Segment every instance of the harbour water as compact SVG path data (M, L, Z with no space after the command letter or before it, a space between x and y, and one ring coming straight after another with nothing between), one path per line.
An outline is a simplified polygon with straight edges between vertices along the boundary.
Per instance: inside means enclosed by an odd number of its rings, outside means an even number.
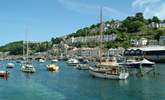
M108 80L104 79L94 78L89 75L88 71L77 70L72 67L73 66L69 66L64 62L57 62L60 67L60 68L59 72L55 73L48 72L45 66L50 62L41 63L37 63L39 62L35 61L34 64L36 67L36 73L32 74L26 74L20 71L20 64L16 64L16 65L13 69L9 69L10 75L8 79L6 80L1 78L0 81L0 100L164 100L165 98L165 64L157 64L156 72L160 73L154 76L152 73L146 75L142 77L138 77L135 75L131 76L126 80ZM7 62L1 61L0 64L1 64L1 68L0 69L5 69L4 64Z

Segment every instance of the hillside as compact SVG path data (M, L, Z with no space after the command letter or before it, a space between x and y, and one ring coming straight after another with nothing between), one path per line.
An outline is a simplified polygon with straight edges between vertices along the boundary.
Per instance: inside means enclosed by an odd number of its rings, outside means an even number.
M8 52L9 50L9 54L14 55L18 55L23 54L23 41L15 41L17 42L12 42L0 47L0 52ZM49 42L45 41L46 42L36 43L30 42L29 45L30 54L31 52L32 54L36 52L40 52L49 50L52 46L53 45ZM26 48L26 43L24 43L24 48ZM26 49L24 49L25 51L26 53Z
M165 35L165 20L161 20L157 17L155 16L154 15L152 19L146 19L143 17L143 13L137 13L133 16L129 16L125 19L121 21L117 20L113 20L107 21L104 22L104 30L103 34L106 35L116 34L117 36L118 37L114 40L116 41L106 42L103 43L104 48L113 48L122 47L127 48L131 46L130 42L132 41L130 40L138 40L142 38L145 38L149 40L155 40L153 39L159 40L159 38L161 35ZM67 40L71 38L72 37L83 37L94 36L99 35L100 25L100 23L96 23L98 24L94 24L88 27L83 28L78 30L74 33L72 33L66 36L66 38L60 37L54 38L54 37L49 41L51 42L46 41L41 43L29 43L29 47L31 51L31 53L46 51L52 48L53 44L57 44L61 43L61 41L68 44ZM10 54L15 54L13 55L22 54L23 50L23 41L16 41L18 42L13 42L0 47L0 52L5 52L10 51ZM95 47L99 46L99 40L95 41L97 42L81 43L76 43L70 44L68 45L74 46L79 48L86 47Z
M104 24L104 30L103 34L105 35L116 34L117 36L116 40L111 43L103 43L105 44L104 47L129 47L131 46L130 43L131 40L138 40L142 38L145 38L149 40L155 40L153 39L159 40L160 35L165 35L165 20L160 20L157 16L153 16L153 18L151 19L145 19L142 12L141 14L140 12L138 13L137 13L133 16L129 16L125 19L123 21L115 20L105 21ZM78 30L74 33L71 34L66 37L68 38L75 37L79 37L92 36L99 35L100 25L100 23L96 24L94 24L88 27L83 28ZM84 47L84 45L83 43L79 43L77 44L73 44L74 46L79 47ZM98 43L93 43L93 46L91 47L97 46ZM90 47L90 45L87 46Z

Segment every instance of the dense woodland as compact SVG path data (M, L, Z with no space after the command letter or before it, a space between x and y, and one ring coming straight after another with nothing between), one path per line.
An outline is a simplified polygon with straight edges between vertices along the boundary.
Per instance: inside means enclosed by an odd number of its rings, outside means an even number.
M154 39L159 40L159 38L161 35L165 35L165 28L155 28L149 27L150 24L154 22L159 24L161 23L165 23L165 20L161 20L156 16L154 16L150 19L145 19L143 15L143 13L139 12L141 13L137 13L133 16L129 16L122 21L120 22L122 23L120 27L116 28L109 28L102 34L117 34L117 38L115 41L109 42L105 42L104 44L104 48L111 48L124 47L126 48L131 46L130 43L131 39L135 39L137 40L141 38ZM99 35L99 29L100 23L96 24L94 24L88 27L83 28L76 31L76 32L66 36L65 39L61 37L54 38L54 36L49 42L47 41L39 43L34 43L30 42L29 44L29 48L31 52L31 53L47 51L47 50L51 49L54 44L59 44L62 40L65 44L65 40L70 38L73 37L88 36ZM16 41L18 42L13 42L0 47L0 51L2 52L6 52L8 51L13 55L21 54L23 53L23 41ZM99 45L99 42L95 42L97 43L84 43L74 44L71 46L80 47L78 48L85 47L95 47ZM111 20L109 21L105 21L104 24L108 24L106 23L112 24L116 21L115 20ZM25 46L27 44L25 43L24 43ZM96 31L93 31L94 30Z

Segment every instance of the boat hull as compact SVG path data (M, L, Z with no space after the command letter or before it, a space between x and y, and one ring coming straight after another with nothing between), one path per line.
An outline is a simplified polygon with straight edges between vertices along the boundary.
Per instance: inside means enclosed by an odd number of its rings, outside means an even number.
M165 63L165 55L145 55L144 57L149 60L157 63Z
M70 66L75 66L79 63L66 63Z
M59 66L52 64L48 65L47 66L47 70L50 71L54 72L55 70L57 72L59 70Z
M76 68L79 70L89 70L89 65L85 64L78 64Z
M114 74L102 73L94 71L90 69L89 72L92 76L100 78L109 79L115 79L120 80L127 79L129 75L129 73L126 73Z
M9 72L5 71L1 71L0 73L0 77L4 77L5 78L9 76Z
M153 67L154 64L149 64L145 63L147 64L143 63L145 64L136 63L134 64L125 64L127 67L132 68L140 68L140 66L147 67Z
M12 63L8 63L6 67L9 68L13 68L15 65Z
M30 67L22 66L21 71L27 73L35 73L36 71L34 67Z

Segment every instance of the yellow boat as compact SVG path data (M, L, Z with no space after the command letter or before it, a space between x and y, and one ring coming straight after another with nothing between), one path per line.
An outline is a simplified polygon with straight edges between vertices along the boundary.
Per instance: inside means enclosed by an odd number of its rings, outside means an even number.
M47 66L47 70L50 71L58 71L59 70L59 66L58 66L55 64L50 64L48 65Z

